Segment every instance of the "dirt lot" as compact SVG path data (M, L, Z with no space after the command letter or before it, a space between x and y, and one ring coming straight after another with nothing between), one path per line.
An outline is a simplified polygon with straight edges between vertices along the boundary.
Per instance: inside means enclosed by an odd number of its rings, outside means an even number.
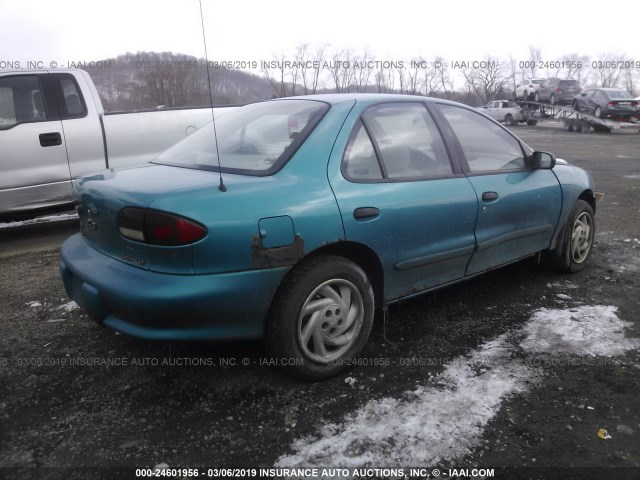
M640 335L640 135L566 133L554 127L514 127L515 132L534 148L549 151L591 172L598 189L607 193L597 212L598 238L590 264L581 274L559 275L528 260L392 307L386 333L378 320L360 366L322 383L299 383L265 362L265 354L258 342L215 344L158 344L129 338L97 325L68 302L59 278L57 249L11 255L8 233L0 233L0 387L0 478L111 478L119 467L150 468L163 462L173 468L216 467L265 467L287 463L282 456L294 453L293 441L348 422L345 418L372 400L405 398L407 392L423 386L438 404L438 385L432 382L451 359L461 358L487 341L518 330L541 307L553 309L600 305L617 307L617 317L634 325L623 333L630 339ZM462 430L444 431L440 444L464 440L468 454L408 457L403 467L439 467L444 476L455 476L454 468L496 468L495 478L640 478L640 351L631 348L625 354L575 364L543 362L536 366L535 378L523 391L500 398L494 415L474 427L475 435L468 443ZM383 453L387 447L364 442L344 450L353 458L350 448ZM369 466L385 467L392 457L374 457ZM430 358L434 362L405 362L405 358ZM134 470L125 470L119 478L135 478ZM401 439L387 438L389 452ZM529 358L522 350L514 358ZM432 458L433 464L423 464L423 458ZM42 229L31 235L47 235Z

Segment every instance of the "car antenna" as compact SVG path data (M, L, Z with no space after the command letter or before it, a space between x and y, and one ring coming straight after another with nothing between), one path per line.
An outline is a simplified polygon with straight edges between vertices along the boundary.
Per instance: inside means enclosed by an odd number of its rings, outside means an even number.
M219 190L222 192L226 192L227 188L223 181L219 152L215 120L212 90L209 69L209 65L205 32L202 7L202 0L199 0L199 5L200 9L202 30L204 46L206 66L210 104L211 114L214 133L214 139L219 170Z

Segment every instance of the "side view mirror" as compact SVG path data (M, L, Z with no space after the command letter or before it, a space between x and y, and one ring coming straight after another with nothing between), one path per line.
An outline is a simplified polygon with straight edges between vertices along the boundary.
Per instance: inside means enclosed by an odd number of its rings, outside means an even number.
M534 151L530 158L532 162L532 167L534 170L541 169L553 169L556 164L556 159L554 155L550 153L541 151Z

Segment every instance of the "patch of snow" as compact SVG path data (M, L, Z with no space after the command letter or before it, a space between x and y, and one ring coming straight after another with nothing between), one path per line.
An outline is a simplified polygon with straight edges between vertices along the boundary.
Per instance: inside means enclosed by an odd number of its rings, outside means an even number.
M448 365L436 379L442 387L420 387L407 393L404 399L387 398L372 400L341 423L325 425L320 431L320 438L307 437L295 441L293 445L294 454L281 456L276 463L277 467L296 467L308 465L346 467L372 466L399 467L409 465L436 464L442 460L458 458L467 454L478 444L488 421L494 416L507 396L527 390L529 384L537 378L537 372L513 357L514 349L505 334L487 343L467 357L462 357ZM478 371L480 365L486 367L484 374Z
M536 311L526 325L515 332L508 332L484 344L469 354L454 360L438 375L428 379L429 384L407 392L403 398L384 398L370 401L339 423L328 423L321 427L316 435L296 439L291 447L293 453L279 457L275 467L288 468L308 466L362 467L381 466L390 468L411 465L430 465L463 457L479 445L485 427L509 396L525 392L542 378L543 370L529 366L517 357L514 338L523 338L519 346L530 354L619 355L630 349L640 347L639 339L624 338L624 328L633 325L618 319L615 306L582 306L575 308L550 310L543 308Z
M346 384L352 387L353 387L357 380L355 378L351 377L348 377L344 379L345 384Z
M79 306L73 301L71 301L67 303L60 306L56 308L59 310L63 310L68 313L77 309L79 309Z
M612 306L581 306L576 308L562 309L549 309L543 308L535 312L531 321L526 324L524 328L527 338L520 343L523 349L531 353L569 354L610 357L623 354L628 350L640 347L640 341L636 338L625 338L624 329L633 326L633 323L622 321L616 314L617 308Z
M12 228L22 226L30 225L63 221L78 219L78 215L74 213L72 214L63 214L44 216L31 219L11 222L5 223L0 223L0 229L7 228Z
M32 308L34 308L41 307L42 305L40 302L36 301L30 301L32 302L28 302L24 305L27 305Z
M568 300L572 299L572 297L568 295L564 294L556 294L557 297L563 300Z

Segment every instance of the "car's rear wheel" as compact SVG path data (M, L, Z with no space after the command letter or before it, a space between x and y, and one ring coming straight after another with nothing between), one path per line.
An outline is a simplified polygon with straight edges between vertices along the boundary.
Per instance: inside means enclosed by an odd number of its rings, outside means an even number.
M551 105L555 105L556 103L556 99L555 95L552 94L550 97L550 103Z
M563 272L575 272L583 270L591 253L595 232L595 215L592 207L586 202L578 199L565 225L562 238L558 240L560 242L554 251L550 252L549 260L552 266Z
M272 306L266 326L265 342L267 350L280 366L301 378L312 380L318 380L332 376L346 368L361 351L369 337L374 315L374 298L372 286L365 272L354 262L339 256L322 256L308 260L293 270L283 284Z
M511 114L507 114L505 118L505 123L507 126L511 126L515 125L515 122L513 117Z
M600 106L597 106L594 111L594 115L598 118L600 118L602 117L602 113L601 108Z
M539 93L536 91L534 95L534 100L535 102L539 102Z
M577 100L574 99L572 103L572 106L574 110L579 111L579 108Z

